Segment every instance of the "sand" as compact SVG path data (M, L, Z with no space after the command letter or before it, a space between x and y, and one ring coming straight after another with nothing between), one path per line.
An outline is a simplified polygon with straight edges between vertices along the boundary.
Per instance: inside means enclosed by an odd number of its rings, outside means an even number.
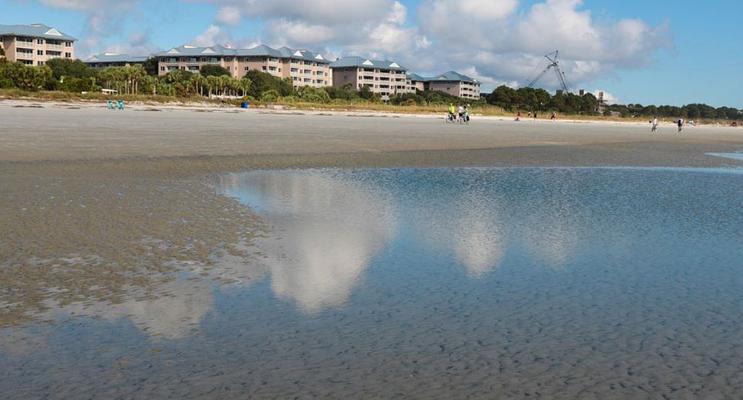
M130 298L160 298L177 282L178 273L185 267L213 280L210 271L214 265L252 259L252 239L263 232L262 222L236 200L219 195L214 188L216 177L226 172L270 168L347 167L522 166L666 166L713 167L741 165L739 161L706 155L743 150L743 129L716 127L690 127L679 135L671 125L664 125L659 133L651 134L646 123L521 121L475 117L470 126L447 125L437 116L388 115L376 113L308 112L140 106L121 111L108 111L101 105L1 101L0 112L0 328L18 326L49 317L49 310L76 303L83 315L101 303L125 306Z
M685 166L708 167L739 165L738 161L708 156L709 152L731 152L743 148L743 130L719 127L692 127L678 135L670 125L653 135L644 124L531 121L514 122L495 118L475 118L470 126L448 125L436 116L414 116L361 113L294 112L219 108L135 107L122 111L107 111L103 105L39 103L0 101L0 238L0 326L25 321L45 308L45 302L118 301L131 287L138 290L172 278L180 261L206 269L225 255L248 257L246 251L260 224L249 211L235 201L216 194L213 184L216 174L257 168L449 166Z

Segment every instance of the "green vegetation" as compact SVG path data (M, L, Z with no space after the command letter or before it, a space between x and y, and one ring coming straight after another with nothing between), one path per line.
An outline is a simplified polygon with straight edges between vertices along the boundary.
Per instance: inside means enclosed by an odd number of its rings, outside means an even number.
M558 91L554 96L542 89L525 88L515 89L505 86L499 86L487 98L488 103L512 112L523 110L533 112L558 112L562 114L594 116L599 116L603 108L603 117L617 116L623 118L651 117L697 119L714 120L718 119L731 120L743 120L743 112L735 108L727 107L716 108L703 104L692 104L681 107L671 106L643 106L639 104L618 105L618 104L599 107L598 99L592 93L587 93L582 96L571 93L565 93Z
M231 73L225 68L219 65L212 64L208 64L200 67L200 75L208 77L209 76L231 76Z
M119 97L144 101L201 101L216 97L236 104L245 100L260 103L276 103L305 108L324 109L363 109L394 112L446 112L447 105L469 103L473 112L485 115L501 115L524 111L547 113L556 112L578 118L636 118L640 117L683 118L698 120L743 120L743 111L729 107L716 108L703 104L692 104L681 107L667 106L644 106L637 104L599 106L598 99L592 94L579 95L559 92L553 95L542 89L498 87L484 100L463 100L443 92L427 91L392 96L387 103L365 86L358 92L353 86L317 88L310 87L294 88L290 79L282 79L260 71L249 71L243 79L234 79L228 70L218 65L206 65L197 73L180 70L173 71L164 76L157 76L158 68L156 59L152 58L142 65L95 70L78 60L52 59L45 66L35 67L0 59L0 95L7 96L37 92L44 93L32 97L56 99L98 98L102 89L116 90Z

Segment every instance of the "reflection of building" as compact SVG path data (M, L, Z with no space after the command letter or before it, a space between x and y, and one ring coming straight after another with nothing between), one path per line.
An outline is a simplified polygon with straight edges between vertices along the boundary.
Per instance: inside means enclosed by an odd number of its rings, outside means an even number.
M53 28L42 24L34 24L30 25L0 25L0 44L8 60L20 62L29 65L43 65L49 60L55 58L65 58L70 59L74 58L74 43L76 39Z
M263 45L248 49L236 49L223 46L199 47L185 45L155 54L158 59L159 75L165 75L169 72L176 70L183 70L195 73L199 72L202 66L209 65L218 65L225 68L236 78L242 78L250 70L265 72L280 78L290 79L295 87L308 86L319 87L330 86L332 82L331 70L329 66L330 62L321 55L305 50L297 50L284 47L276 49Z
M416 74L409 75L411 88L415 90L425 91L440 91L458 97L466 99L480 100L480 83L474 79L453 71L450 71L435 77L422 77Z
M84 63L93 68L97 68L99 69L111 67L120 67L138 65L143 65L149 57L145 56L134 56L123 54L105 53L103 54L94 55L84 60Z
M391 96L397 94L401 94L415 92L410 89L405 68L393 61L385 61L366 59L359 57L345 57L333 62L330 66L333 71L333 87L340 87L350 85L353 89L360 90L365 87L369 88L371 92L379 94L383 96Z

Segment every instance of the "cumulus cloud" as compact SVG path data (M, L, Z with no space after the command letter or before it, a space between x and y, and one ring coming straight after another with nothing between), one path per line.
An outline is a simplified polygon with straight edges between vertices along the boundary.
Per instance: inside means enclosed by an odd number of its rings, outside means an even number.
M308 0L300 2L293 0L180 0L186 3L207 3L215 6L216 12L211 26L194 38L192 45L230 44L237 48L262 43L270 45L306 48L336 55L349 55L393 59L418 73L430 74L453 70L465 72L481 80L486 89L504 83L514 86L526 84L547 65L543 55L559 48L561 63L571 88L586 87L599 78L613 77L621 69L641 67L650 63L658 50L673 46L668 24L653 25L636 18L597 21L582 0L540 0L534 3L515 0L422 0L417 9L410 9L400 0ZM78 53L84 53L86 49L101 49L106 38L120 34L121 23L140 4L140 0L39 0L50 6L83 12L88 14L88 32ZM263 28L259 38L234 38L231 29L242 23L259 23ZM551 89L557 88L557 79L551 73L539 84ZM141 42L132 49L145 49L153 46Z
M129 35L124 42L108 45L103 49L107 53L126 54L133 55L148 55L158 51L159 49L152 41L149 32L136 32Z
M221 23L229 25L238 25L241 19L241 14L240 10L236 7L232 6L226 6L220 8L217 15L216 20Z
M195 37L191 44L195 46L207 47L219 44L222 45L231 45L232 39L229 33L225 31L217 25L210 25L205 31Z
M559 48L561 62L571 86L579 87L599 78L614 75L618 69L640 67L650 62L655 51L671 46L668 25L652 26L639 19L625 19L597 22L582 0L545 0L530 5L518 0L423 0L414 15L402 2L391 0L309 0L298 3L291 0L262 1L254 0L194 0L207 2L220 7L216 20L218 24L231 25L243 18L259 19L265 27L262 40L268 44L310 48L317 50L332 49L341 54L393 59L420 73L438 73L451 69L468 72L488 86L505 83L513 86L524 85L547 65L543 55ZM557 88L557 80L550 73L541 84L549 88Z
M445 54L452 54L444 64L459 69L475 68L486 81L512 82L523 85L539 73L547 64L542 56L559 48L563 67L570 83L582 85L601 77L614 74L617 69L642 66L650 62L655 51L670 46L671 42L667 24L653 27L638 19L596 22L590 10L584 9L582 0L547 0L520 11L518 0L424 0L419 9L420 30ZM549 74L542 83L552 88L557 88L557 80Z
M78 54L83 54L98 50L106 39L121 32L122 24L126 17L128 17L140 2L140 0L40 0L42 4L56 8L78 11L84 13L87 17L87 24L85 36L78 46Z

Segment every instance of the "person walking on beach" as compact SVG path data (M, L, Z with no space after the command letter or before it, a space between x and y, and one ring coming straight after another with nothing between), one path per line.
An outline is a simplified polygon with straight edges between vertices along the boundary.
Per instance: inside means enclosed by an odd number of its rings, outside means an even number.
M553 112L550 118L551 120L555 120L557 119L557 115L556 112Z
M653 117L655 118L651 121L652 126L651 131L651 133L653 133L657 131L659 122L657 117Z
M677 122L678 129L678 133L682 132L684 124L684 120L683 118L679 118Z

